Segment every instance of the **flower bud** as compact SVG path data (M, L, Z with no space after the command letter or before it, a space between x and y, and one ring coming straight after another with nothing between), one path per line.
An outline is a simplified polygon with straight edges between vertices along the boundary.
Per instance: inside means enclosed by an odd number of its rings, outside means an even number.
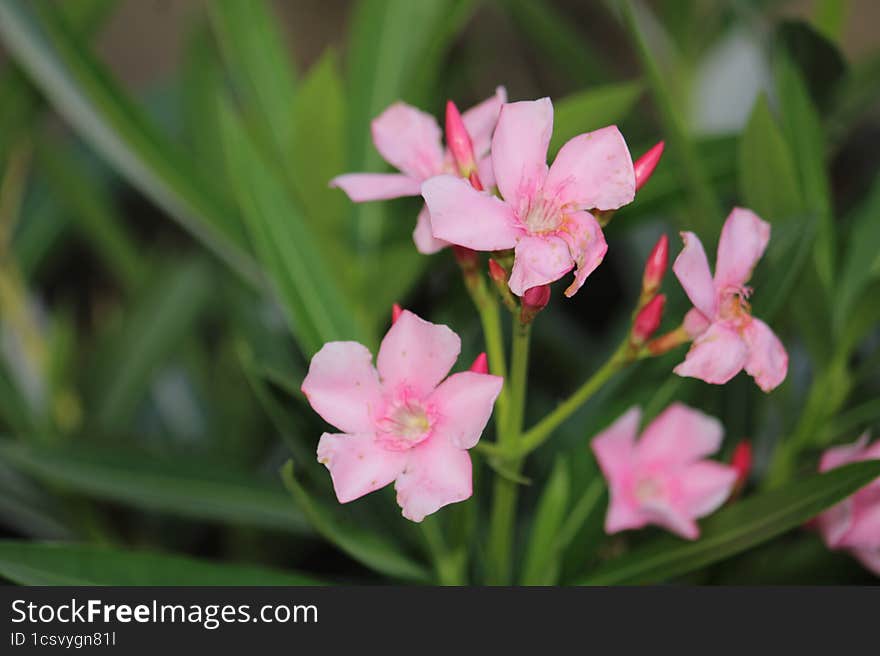
M452 249L455 257L462 269L467 272L476 271L479 264L479 257L476 251L470 249L459 245L453 245Z
M452 155L462 177L469 178L476 169L476 165L472 141L457 107L453 101L447 101L445 122L447 147Z
M736 445L731 458L731 465L737 474L736 488L743 485L747 479L751 470L752 464L752 449L751 444L748 440L743 440Z
M660 325L665 305L665 295L661 294L652 298L638 313L634 322L632 330L632 338L634 343L638 344L642 344L650 338Z
M469 371L481 374L489 374L487 355L484 351L477 356L472 365L470 366Z
M660 141L634 162L635 184L636 191L640 189L645 185L652 175L664 151L665 142Z
M669 243L667 235L663 234L658 240L647 259L643 275L642 290L643 297L652 297L659 289L666 271L668 264L668 255Z
M399 304L394 303L392 307L392 326L397 321L401 314L402 314L403 310Z
M507 284L508 278L508 272L493 258L489 258L488 262L489 276L494 282Z
M523 324L527 324L534 320L534 317L549 303L551 289L549 285L540 285L526 290L522 297L522 303L520 319Z

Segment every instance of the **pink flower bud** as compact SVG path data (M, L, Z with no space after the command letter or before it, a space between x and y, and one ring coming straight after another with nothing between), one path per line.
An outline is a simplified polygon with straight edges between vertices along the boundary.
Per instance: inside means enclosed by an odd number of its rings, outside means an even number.
M731 458L731 466L736 470L737 476L736 487L744 484L751 470L752 462L752 451L751 442L744 440L736 445Z
M446 117L445 121L447 146L455 161L462 176L469 177L476 169L476 165L471 137L468 133L458 109L454 102L449 100L446 107Z
M477 356L472 365L470 366L469 371L481 374L489 374L487 355L484 351Z
M647 259L643 276L642 290L643 296L654 296L660 287L668 265L668 255L669 243L667 235L663 234L658 240Z
M652 175L664 151L665 142L660 141L634 162L634 169L636 184L635 189L639 190L645 185Z
M634 322L632 332L633 341L637 344L642 344L650 338L660 325L665 305L665 295L661 294L651 299L638 313Z
M495 259L489 258L488 262L489 276L493 281L506 284L508 279L508 273Z
M403 310L399 304L394 303L392 307L392 326L397 321L401 314L402 314Z
M522 297L522 303L520 319L523 324L530 323L534 318L549 302L551 290L549 285L540 285L526 290Z
M456 245L453 245L452 248L454 255L460 266L465 270L475 270L479 263L479 257L477 252L468 248Z

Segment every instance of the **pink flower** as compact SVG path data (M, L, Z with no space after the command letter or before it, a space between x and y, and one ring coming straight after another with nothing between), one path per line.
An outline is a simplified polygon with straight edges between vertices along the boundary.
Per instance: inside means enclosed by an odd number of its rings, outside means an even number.
M779 385L787 376L788 356L782 343L765 323L752 317L747 299L752 290L745 286L755 265L762 255L770 238L770 226L748 209L734 208L723 227L718 247L714 280L711 274L705 252L699 238L691 232L683 232L684 248L675 261L673 269L688 297L695 306L685 317L684 328L694 340L684 362L673 369L678 375L698 378L712 384L725 384L742 369L752 376L763 391L769 392Z
M737 476L733 467L703 459L719 450L724 430L717 420L677 402L670 406L645 428L640 439L636 442L641 413L639 408L632 408L592 441L592 448L609 486L610 502L605 522L605 531L611 534L627 529L641 528L649 524L658 525L686 539L696 539L700 534L695 519L708 515L720 507L732 492Z
M872 483L823 513L818 518L818 527L827 546L832 549L846 549L874 573L880 576L880 477ZM868 444L869 435L865 434L853 444L829 449L824 453L819 468L821 473L849 463L880 458L880 440L875 441L872 445Z
M344 174L331 180L330 185L342 189L354 203L420 195L421 183L430 177L446 173L455 173L457 168L450 153L442 146L441 129L433 116L403 102L396 102L372 122L372 135L375 146L385 160L401 172L397 174L361 173ZM507 99L505 87L498 87L494 95L465 112L461 117L472 140L481 178L488 185L493 182L488 156L491 138L502 105ZM425 254L435 253L449 244L433 237L427 211L423 208L419 214L413 237L418 250Z
M339 503L346 503L395 481L398 502L406 518L418 522L445 505L470 498L472 492L471 461L467 450L476 445L487 423L503 382L500 377L468 371L446 377L460 352L460 338L447 327L430 323L404 309L381 343L374 369L370 352L357 342L329 342L313 357L302 390L314 410L342 433L323 433L317 448L318 460L328 467Z
M577 266L574 283L565 291L571 297L603 259L607 246L599 224L588 209L611 210L631 202L635 192L635 178L630 154L618 129L612 126L574 137L562 147L551 167L546 164L547 151L552 131L553 107L548 97L539 100L506 104L502 107L492 142L491 159L494 178L503 200L472 188L467 182L454 176L444 175L430 178L421 187L429 211L433 234L437 238L475 250L490 251L515 248L515 261L509 282L510 289L520 297L527 289L554 282Z

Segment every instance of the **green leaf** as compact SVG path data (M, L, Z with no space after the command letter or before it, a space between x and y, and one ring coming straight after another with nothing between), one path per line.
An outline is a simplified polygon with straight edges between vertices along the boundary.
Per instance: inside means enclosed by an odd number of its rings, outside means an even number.
M620 122L626 117L644 92L643 85L639 80L597 86L569 96L554 105L554 127L550 145L551 156L567 141L576 135Z
M556 463L543 491L534 516L521 577L521 585L553 585L557 581L560 567L557 535L564 523L570 492L570 475L565 461L560 458Z
M132 450L106 447L99 448L76 444L49 447L2 440L0 444L0 457L6 463L47 483L65 488L73 492L145 510L203 520L260 527L265 529L305 534L310 531L303 515L290 505L289 498L281 487L259 480L244 472L216 464L207 464L184 458L158 457Z
M857 301L869 283L880 276L880 182L875 182L868 197L856 211L848 223L850 227L847 242L847 246L835 295L834 314L835 332L839 334L850 316Z
M221 202L222 194L215 193L208 181L197 173L194 163L186 159L166 136L160 133L111 78L108 72L92 55L89 45L73 31L54 3L0 0L0 36L7 50L30 76L59 113L127 180L156 203L248 280L253 281L258 277L253 261L243 248L243 237L237 216Z
M290 571L283 571L248 565L207 561L179 555L173 555L62 543L39 543L0 539L0 575L17 584L34 586L282 586L325 585L313 578Z
M763 94L755 102L750 119L740 140L738 161L740 190L745 204L766 220L775 223L803 211L803 193L800 188L790 150L770 111L766 98Z
M842 54L835 44L808 24L801 21L783 21L777 29L776 37L804 75L804 81L808 88L813 102L824 112L829 106L847 67Z
M673 579L751 548L801 525L880 476L880 461L867 461L844 466L822 474L815 474L774 490L746 499L724 509L703 522L700 540L687 542L671 537L661 538L599 568L579 584L584 585L618 585L654 583Z
M333 511L312 499L295 478L293 462L289 460L282 469L282 479L299 509L303 511L317 532L352 558L367 567L390 577L423 583L431 579L430 572L422 565L404 554L394 545L380 535L365 531L354 525L337 520Z

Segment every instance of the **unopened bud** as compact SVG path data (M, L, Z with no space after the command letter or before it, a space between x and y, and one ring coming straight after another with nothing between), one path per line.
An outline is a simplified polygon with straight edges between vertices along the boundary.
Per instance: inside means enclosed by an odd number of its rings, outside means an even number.
M402 314L403 310L399 304L394 303L392 307L392 326L397 321L401 314Z
M747 479L750 473L752 465L752 451L751 442L744 440L736 445L731 458L731 465L736 472L737 476L736 488L743 485Z
M529 324L534 318L549 302L551 290L549 285L540 285L526 290L522 297L522 303L520 319L523 324Z
M665 295L661 294L652 298L638 313L634 322L632 332L632 337L635 344L642 344L650 338L659 327L663 314L666 299Z
M643 297L647 298L653 296L659 290L668 265L668 259L669 241L667 235L663 234L658 240L652 250L647 259L643 275L642 290Z
M452 249L455 257L462 269L467 272L475 271L479 263L479 257L476 251L462 246L454 245L453 244Z
M508 272L493 258L489 258L488 262L489 274L490 277L493 281L506 284L508 279Z
M488 374L489 372L487 355L484 351L477 356L472 365L470 366L469 371L481 374Z
M460 113L454 102L449 99L446 106L446 117L445 122L447 147L452 155L462 177L469 178L476 169L476 165L471 137L468 133Z
M653 356L660 356L683 344L690 342L692 338L682 326L680 326L675 329L664 334L650 341L646 346L649 353Z
M635 184L635 189L639 190L645 185L652 175L664 151L665 142L660 141L634 162Z

